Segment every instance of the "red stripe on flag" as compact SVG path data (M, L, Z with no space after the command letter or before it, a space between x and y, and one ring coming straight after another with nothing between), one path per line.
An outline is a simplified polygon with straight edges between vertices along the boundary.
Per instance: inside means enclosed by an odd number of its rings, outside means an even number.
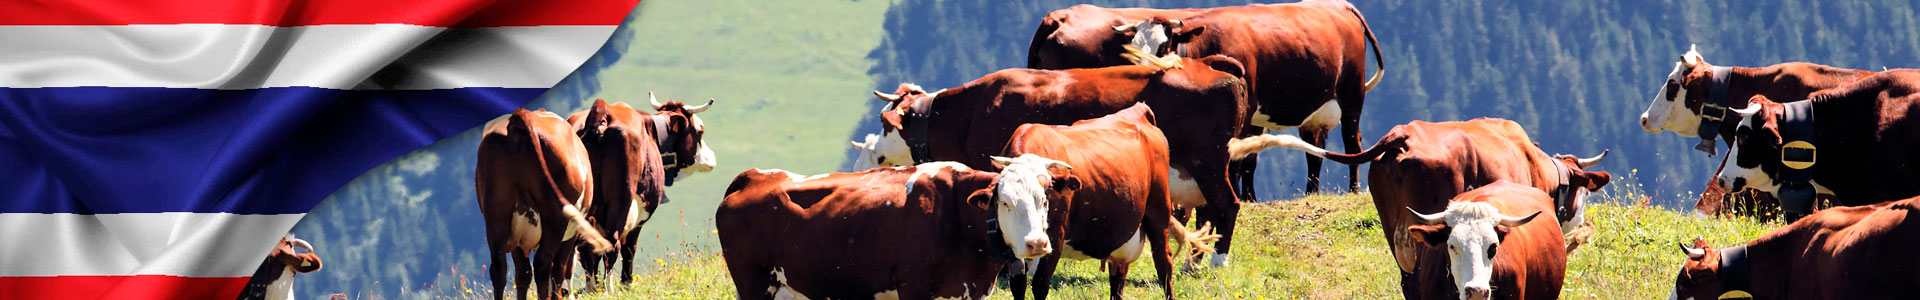
M235 299L250 277L220 278L186 277L159 275L136 275L132 276L64 276L42 277L0 277L0 299Z
M252 24L278 26L386 24L409 24L438 27L482 27L560 25L619 25L640 0L593 0L571 1L511 0L161 0L125 1L69 0L26 0L22 1L0 1L0 25L121 25L144 24Z

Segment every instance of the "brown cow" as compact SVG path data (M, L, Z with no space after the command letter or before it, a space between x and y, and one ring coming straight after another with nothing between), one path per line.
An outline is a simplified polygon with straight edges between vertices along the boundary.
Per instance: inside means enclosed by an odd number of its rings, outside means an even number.
M1169 228L1185 244L1203 247L1205 243L1195 239L1172 217L1172 205L1167 188L1168 152L1167 139L1156 126L1153 112L1146 104L1138 103L1127 109L1104 117L1076 122L1070 126L1035 124L1022 125L1015 132L1005 152L1007 156L1034 155L1058 159L1077 168L1063 171L1078 179L1080 186L1071 198L1055 198L1049 215L1048 232L1054 247L1062 250L1041 259L1031 272L1035 299L1046 299L1053 273L1060 258L1097 259L1108 268L1111 298L1120 300L1130 265L1150 246L1158 280L1168 299L1173 298L1171 284L1173 268L1167 246ZM1016 299L1024 298L1026 283L1023 276L1015 276L1010 284Z
M1017 158L996 158L1009 163L1001 173L976 171L954 162L936 162L911 167L877 168L861 172L802 176L779 170L748 170L735 177L715 215L715 224L726 263L740 299L869 299L985 298L994 288L995 277L1010 259L1040 257L1052 252L1045 230L1048 199L1070 198L1079 181L1071 176L1052 177L1049 168L1072 168L1058 161L1027 155Z
M555 299L561 297L558 289L572 263L571 254L580 240L592 245L594 253L612 250L612 245L586 220L583 211L592 210L594 184L586 150L565 120L550 112L517 109L513 113L491 121L485 126L478 150L475 174L475 187L486 228L492 268L491 277L496 299L505 298L507 254L512 253L518 296L527 296L529 280L538 280L540 299Z
M1688 258L1675 276L1673 294L1669 299L1909 299L1920 294L1920 256L1913 255L1913 247L1920 244L1920 227L1905 220L1920 213L1915 206L1920 197L1867 206L1841 207L1823 210L1740 246L1714 249L1703 240L1695 240L1692 245L1680 244Z
M1384 70L1377 72L1369 79L1365 75L1367 45L1373 43L1375 63L1385 68L1377 42L1363 16L1345 0L1308 0L1296 3L1266 4L1213 8L1182 19L1152 18L1144 25L1136 25L1135 29L1165 28L1166 40L1158 48L1149 41L1143 47L1193 57L1223 55L1240 60L1247 70L1245 78L1250 84L1249 98L1257 103L1249 124L1276 131L1299 127L1301 137L1318 147L1324 147L1327 132L1336 125L1340 126L1346 149L1360 149L1360 117L1366 93L1380 82ZM1308 179L1306 191L1313 194L1319 191L1321 159L1307 155ZM1358 166L1349 166L1349 190L1358 190Z
M1555 210L1548 195L1533 187L1502 180L1461 194L1449 201L1443 211L1429 215L1407 208L1418 224L1404 227L1413 240L1427 247L1422 251L1420 265L1415 278L1420 278L1421 287L1410 295L1409 299L1558 299L1565 276L1567 254L1562 245L1562 229L1554 222L1529 222L1545 212L1552 219L1551 211Z
M610 273L616 265L621 266L621 283L631 283L631 262L637 242L637 232L659 206L668 202L665 194L670 166L693 171L688 164L704 159L682 160L671 166L662 161L662 156L678 156L665 154L679 149L661 150L672 145L699 145L704 148L700 135L704 130L695 114L706 110L712 103L692 107L674 100L661 105L649 92L649 99L660 114L654 115L639 111L624 103L609 104L604 100L598 100L589 108L570 115L568 121L589 155L595 182L595 199L601 199L587 214L597 227L617 245L618 257L609 257L601 264L601 255L587 251L580 253L582 267L587 267L589 283L598 284L602 266ZM695 151L696 155L712 153Z
M881 113L884 133L874 146L878 162L953 160L978 168L989 168L987 156L1002 153L1017 127L1029 123L1061 125L1104 116L1139 103L1146 103L1162 118L1159 127L1169 139L1171 197L1179 208L1198 207L1201 220L1211 222L1224 237L1216 243L1215 266L1225 266L1239 205L1226 177L1229 158L1226 145L1246 123L1245 83L1237 77L1239 63L1222 55L1199 59L1172 58L1185 67L1145 66L1122 66L1092 69L1049 70L1013 69L997 71L960 87L928 93L914 85L904 84L893 94L874 93L890 103Z
M315 254L314 247L306 241L296 238L290 232L277 242L275 247L264 260L261 265L250 278L237 299L254 299L287 300L294 299L292 280L300 273L309 273L322 269L322 260ZM300 253L294 249L302 249L307 253Z
M1312 146L1291 136L1269 135L1236 142L1232 147L1235 154L1278 146L1300 150L1344 164L1372 163L1369 175L1373 200L1382 222L1383 234L1390 244L1403 276L1412 274L1417 256L1417 243L1398 229L1415 223L1415 219L1397 212L1406 206L1422 212L1445 210L1448 200L1475 187L1503 180L1529 186L1549 194L1563 234L1585 225L1583 204L1587 194L1605 186L1612 178L1607 172L1587 172L1583 170L1598 164L1606 153L1590 158L1578 158L1568 155L1549 155L1540 150L1517 123L1504 119L1479 118L1470 121L1433 123L1418 121L1396 126L1371 148L1356 154L1332 153Z
M1912 117L1920 105L1920 70L1901 69L1882 72L1859 80L1850 85L1816 92L1806 101L1775 103L1763 95L1753 97L1748 107L1733 111L1742 118L1733 137L1734 142L1718 178L1725 190L1756 189L1776 195L1790 219L1811 212L1814 193L1835 195L1837 205L1862 205L1901 199L1920 195L1920 161L1915 161L1913 154L1920 150L1920 118Z
M1027 68L1056 70L1118 66L1136 64L1124 57L1129 51L1124 46L1133 45L1150 54L1160 54L1167 52L1156 48L1167 39L1159 25L1146 21L1153 18L1168 19L1182 18L1202 12L1198 9L1104 8L1087 4L1082 4L1049 13L1040 23L1030 44ZM1254 176L1258 163L1257 154L1231 161L1229 179L1242 201L1257 201ZM1241 130L1241 138L1261 134L1266 131L1250 124ZM1151 27L1134 30L1142 25Z

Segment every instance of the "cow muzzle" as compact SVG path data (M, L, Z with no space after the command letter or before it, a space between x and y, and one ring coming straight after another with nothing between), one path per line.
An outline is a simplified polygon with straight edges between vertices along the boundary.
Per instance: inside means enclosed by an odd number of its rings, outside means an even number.
M1022 259L1032 259L1041 257L1050 254L1052 251L1050 243L1046 238L1043 237L1039 238L1029 238L1024 241L1024 252L1016 256Z
M1483 286L1469 286L1462 289L1461 292L1460 299L1469 300L1482 300L1490 298L1491 290L1489 287Z

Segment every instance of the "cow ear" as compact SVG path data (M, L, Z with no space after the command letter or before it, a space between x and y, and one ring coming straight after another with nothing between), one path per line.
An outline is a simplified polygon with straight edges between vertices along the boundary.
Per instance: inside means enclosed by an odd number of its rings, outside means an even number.
M1407 229L1412 239L1418 243L1433 247L1443 247L1449 234L1451 229L1444 224L1436 224L1434 225L1410 225Z
M1503 225L1495 225L1494 229L1496 233L1496 240L1504 240L1512 230L1511 227Z
M1596 191L1610 183L1611 177L1610 173L1600 171L1598 172L1583 172L1579 177L1585 182L1581 186L1590 191Z
M1053 183L1053 188L1058 191L1071 191L1081 189L1081 182L1077 176L1071 175L1070 174L1057 177L1054 178Z
M894 130L899 131L904 131L904 128L902 124L901 116L892 110L881 113L881 118L884 124Z
M1771 107L1762 107L1759 113L1752 117L1759 118L1763 122L1761 128L1765 130L1764 134L1770 134L1772 139L1771 143L1777 145L1785 143L1779 130L1780 125L1779 118L1780 114L1776 112L1771 112ZM1752 105L1764 105L1760 103L1753 103Z
M297 263L291 266L296 272L303 273L308 273L316 271L322 268L322 262L316 255L309 253L302 253L293 255Z
M1238 60L1228 56L1215 54L1200 59L1202 63L1206 64L1209 68L1243 78L1245 77L1244 65Z

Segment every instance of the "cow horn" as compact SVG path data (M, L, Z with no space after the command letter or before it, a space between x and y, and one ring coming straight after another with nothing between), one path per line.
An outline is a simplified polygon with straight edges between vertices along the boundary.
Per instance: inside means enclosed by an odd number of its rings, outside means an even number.
M943 89L935 91L931 93L927 93L927 97L930 98L934 97L950 89L950 88L946 89Z
M1682 242L1677 245L1688 255L1690 259L1699 259L1703 258L1706 254L1704 250L1691 247Z
M714 99L710 98L709 102L705 104L696 106L688 107L684 108L690 113L697 114L703 112L709 108L715 101Z
M657 111L663 107L663 104L657 101L657 99L654 95L654 91L649 91L649 100L651 104L655 111Z
M898 95L890 94L886 94L876 90L872 92L876 97L884 101L891 102L897 102L902 98Z
M1439 213L1428 215L1430 214L1423 214L1419 213L1410 207L1406 207L1407 211L1413 215L1417 219L1418 223L1425 225L1432 225L1444 223L1445 218L1450 211L1444 211Z
M1543 211L1536 211L1536 212L1525 217L1514 217L1501 215L1500 225L1511 227L1516 227L1522 225L1531 221L1541 214Z
M1581 158L1577 159L1577 164L1582 168L1590 168L1599 163L1603 160L1610 150L1603 150L1603 152L1599 154L1589 158Z
M863 150L866 148L866 145L859 141L850 141L851 146L856 149L860 149Z
M1111 28L1117 32L1130 32L1137 28L1137 25L1141 22L1122 20L1124 24L1115 26Z
M1744 109L1734 109L1731 111L1739 115L1743 118L1750 117L1758 113L1761 108L1761 105L1756 104L1750 105Z
M308 242L304 240L298 239L292 239L288 242L294 247L299 248L306 250L310 254L315 253L314 247Z
M998 166L1003 168L1012 164L1013 163L1012 158L1005 157L1001 156L990 156L991 163Z
M1047 165L1048 168L1057 168L1067 170L1071 170L1074 168L1064 162L1055 160L1051 160Z

